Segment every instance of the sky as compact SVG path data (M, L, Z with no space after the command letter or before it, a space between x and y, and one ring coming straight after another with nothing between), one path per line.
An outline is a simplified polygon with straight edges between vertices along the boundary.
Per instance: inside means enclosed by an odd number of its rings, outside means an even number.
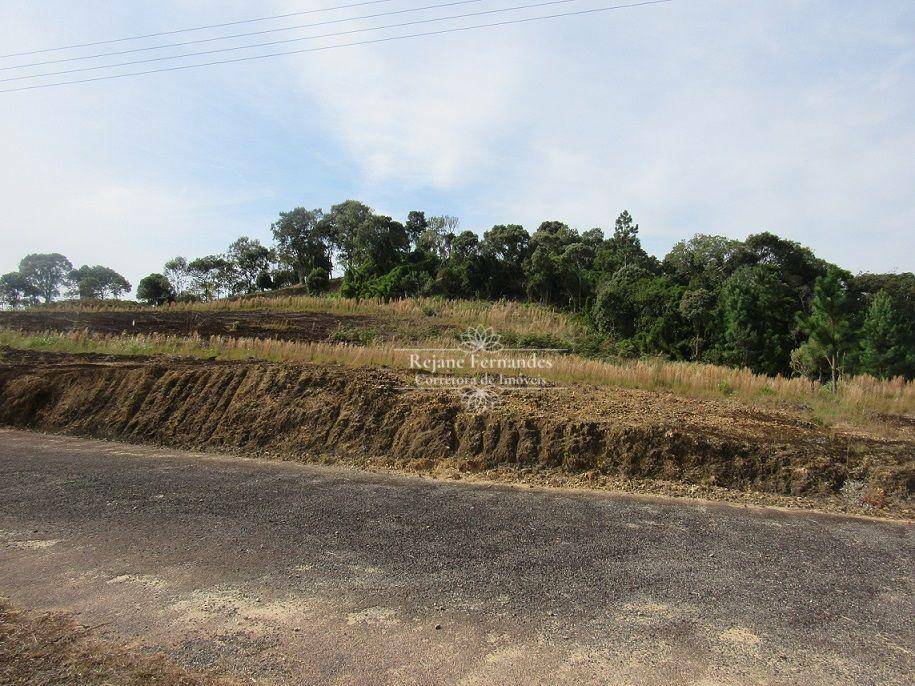
M0 272L13 270L25 253L61 252L78 265L104 263L134 283L173 256L219 253L242 234L270 242L270 224L284 209L324 207L352 197L400 220L412 209L460 217L461 227L481 233L496 223L520 223L532 231L544 220L559 219L578 229L611 228L616 215L627 208L639 224L644 247L660 257L677 241L700 232L742 238L765 229L799 242L850 271L915 271L915 4L909 0L869 2L838 0L674 0L669 3L128 78L0 94ZM346 4L353 0L164 0L153 4L136 0L5 0L0 6L0 55ZM187 47L23 69L0 69L0 78L361 28L529 4L538 0L482 0L470 4ZM376 4L208 31L0 60L0 68L67 57L440 4L443 0L388 0ZM621 4L626 0L578 0L552 6L180 60L175 65ZM0 81L0 89L51 80ZM61 78L85 78L106 72L96 71Z

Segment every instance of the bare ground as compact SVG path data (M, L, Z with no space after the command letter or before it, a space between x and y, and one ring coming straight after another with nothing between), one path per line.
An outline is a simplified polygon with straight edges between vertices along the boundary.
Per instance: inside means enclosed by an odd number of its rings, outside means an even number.
M426 336L440 335L450 329L445 325L426 322L399 322L389 318L384 320L368 316L317 312L222 311L202 312L138 311L106 311L90 312L33 310L0 312L0 327L32 332L55 331L62 332L87 330L92 333L113 334L151 334L217 336L236 338L267 338L300 342L328 340L351 337L358 340L361 335L381 339L404 337L410 330Z
M224 362L7 351L0 365L0 424L42 430L203 450L224 451L308 461L334 461L452 475L481 475L572 485L667 489L710 497L764 494L798 504L899 516L911 516L915 474L915 423L899 418L892 431L876 434L860 429L826 429L789 412L748 408L736 402L700 400L658 393L617 388L557 387L505 395L494 409L479 414L463 409L454 392L410 389L411 376L399 370L322 365ZM842 489L850 481L862 484L852 495Z
M316 466L181 453L170 450L0 430L0 589L14 604L40 612L63 611L97 630L96 638L144 653L162 652L181 669L211 670L258 684L601 684L833 684L878 685L909 684L913 666L913 528L908 524L680 501L447 483Z
M14 608L8 601L0 598L0 682L7 686L231 686L232 681L213 675L195 674L176 665L163 656L139 652L111 642L96 639L93 627L81 624L71 616L61 612L39 612Z

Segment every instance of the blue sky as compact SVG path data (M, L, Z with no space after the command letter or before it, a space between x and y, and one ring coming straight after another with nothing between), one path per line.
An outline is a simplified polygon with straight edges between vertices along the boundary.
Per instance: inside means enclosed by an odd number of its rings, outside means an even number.
M463 228L482 231L497 223L518 222L533 230L541 220L561 219L580 229L607 227L624 207L639 221L645 247L661 256L676 240L701 232L739 237L766 229L796 240L853 271L912 271L915 242L915 6L910 0L872 2L780 0L676 0L666 4L557 20L95 83L0 95L0 271L12 270L26 252L62 251L76 264L103 263L119 270L135 283L175 254L194 256L221 251L242 233L269 242L269 225L278 212L295 206L324 207L354 197L400 219L411 209L457 215ZM0 54L341 4L330 0L223 1L5 0L0 7ZM431 4L435 0L394 0L381 5L258 24L250 28L269 28ZM352 23L356 27L523 4L524 0L485 0L474 5ZM506 14L517 18L605 5L610 1L581 0L564 6ZM34 58L6 58L0 66L20 64ZM327 45L344 39L320 39L308 45ZM310 35L305 29L282 37Z

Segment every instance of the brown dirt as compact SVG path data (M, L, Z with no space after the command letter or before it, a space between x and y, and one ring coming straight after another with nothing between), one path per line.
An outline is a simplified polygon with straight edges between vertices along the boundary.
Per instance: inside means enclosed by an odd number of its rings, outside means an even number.
M66 614L18 610L0 598L0 682L9 686L189 686L229 686L231 682L217 677L194 674L179 667L162 656L134 652L124 647L96 639L92 628L82 625Z
M20 311L0 312L0 327L23 330L27 332L87 330L93 333L116 334L168 334L184 336L198 334L205 337L214 335L237 338L254 337L296 341L316 341L327 340L343 332L367 331L376 336L383 337L394 335L392 329L372 317L314 312L246 312L242 311L184 312L152 311L124 312L101 311L97 312L52 311Z
M408 373L398 370L255 362L228 362L26 352L7 349L0 365L0 424L87 436L160 444L181 448L236 452L303 460L358 460L371 465L433 471L445 468L469 474L490 470L528 474L547 469L575 475L657 481L744 492L750 491L834 501L847 479L867 484L847 505L853 511L911 512L915 477L915 429L900 425L893 440L856 429L827 430L790 413L744 407L735 402L702 400L622 388L557 387L504 394L495 409L479 414L463 409L454 391L413 390Z

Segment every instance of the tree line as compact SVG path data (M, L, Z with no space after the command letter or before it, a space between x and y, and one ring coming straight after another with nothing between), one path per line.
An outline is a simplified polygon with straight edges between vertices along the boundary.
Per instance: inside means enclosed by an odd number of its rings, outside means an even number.
M298 208L281 213L271 227L274 242L270 247L242 236L223 253L190 260L178 256L139 283L138 298L155 305L178 300L206 300L297 285L316 295L329 290L333 268L342 275L340 294L347 297L392 299L419 295L494 300L506 299L538 302L578 314L593 330L592 352L626 356L661 355L667 358L746 367L764 374L803 374L835 383L841 373L864 372L878 376L915 378L915 274L853 274L814 255L809 248L764 231L742 241L700 234L676 244L662 260L648 254L640 244L639 227L627 211L620 214L609 237L600 228L578 231L559 221L544 221L532 234L517 224L496 225L482 234L460 229L457 218L411 211L403 222L378 214L364 204L350 199L325 210Z
M70 297L85 300L116 299L132 290L132 286L123 276L112 269L101 265L91 266L85 265L75 270L69 259L58 253L30 254L21 260L17 271L0 275L0 304L13 308L36 305L40 302L49 303L64 292Z

